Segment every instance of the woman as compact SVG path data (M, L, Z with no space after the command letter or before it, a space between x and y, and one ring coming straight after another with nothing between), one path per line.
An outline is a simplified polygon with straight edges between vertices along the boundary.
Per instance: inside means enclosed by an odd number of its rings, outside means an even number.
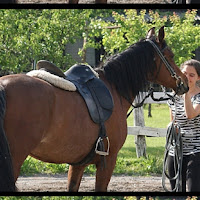
M167 102L170 107L171 115L171 120L173 119L175 112L175 105L176 107L176 111L175 122L180 125L180 131L182 136L183 146L183 152L182 175L182 191L185 192L186 190L186 181L187 183L187 187L189 192L200 192L200 132L200 89L199 85L200 79L200 62L196 60L192 59L185 62L181 65L181 70L186 76L188 80L189 91L181 97L176 97L175 104L171 101ZM172 178L174 176L173 153L173 148L169 153L168 164L168 168L169 174ZM172 189L175 187L175 181L170 181Z

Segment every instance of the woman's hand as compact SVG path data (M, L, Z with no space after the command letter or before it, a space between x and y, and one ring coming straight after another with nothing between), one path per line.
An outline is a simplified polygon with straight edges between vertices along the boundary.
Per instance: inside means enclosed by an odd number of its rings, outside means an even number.
M184 101L185 113L187 118L190 119L194 118L198 115L200 114L200 104L195 104L193 105L191 101L191 98L192 96L189 92L183 95Z

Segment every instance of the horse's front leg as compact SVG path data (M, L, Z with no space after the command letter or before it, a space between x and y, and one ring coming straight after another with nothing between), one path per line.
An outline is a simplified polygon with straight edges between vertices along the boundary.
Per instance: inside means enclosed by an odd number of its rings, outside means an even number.
M68 191L71 192L78 192L78 191L81 181L85 167L86 166L74 166L70 165L69 167L68 176Z
M116 164L117 155L111 155L113 156L106 157L106 167L102 166L101 161L98 162L98 164L96 164L97 171L96 172L96 178L95 191L98 192L106 192L107 190L108 185L110 181L114 168Z

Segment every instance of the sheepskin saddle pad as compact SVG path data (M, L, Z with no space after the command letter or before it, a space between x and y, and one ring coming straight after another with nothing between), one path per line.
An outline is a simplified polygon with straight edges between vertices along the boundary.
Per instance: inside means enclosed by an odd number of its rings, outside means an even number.
M112 96L109 91L104 82L99 79L98 73L93 70L90 66L82 64L75 64L68 70L64 73L56 66L51 62L44 60L42 60L37 63L36 68L38 70L33 70L27 73L27 75L45 80L53 85L62 89L70 91L74 91L78 90L78 91L84 99L91 117L94 122L99 123L105 121L109 118L112 113L113 105L113 101Z

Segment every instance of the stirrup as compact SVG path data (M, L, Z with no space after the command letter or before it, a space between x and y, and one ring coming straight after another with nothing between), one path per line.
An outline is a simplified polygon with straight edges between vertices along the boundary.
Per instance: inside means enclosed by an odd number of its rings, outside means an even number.
M102 156L106 156L109 155L109 151L110 145L109 139L110 138L106 137L108 146L107 148L107 152L97 150L98 146L100 142L103 142L103 140L100 136L97 141L95 150L96 154L98 154Z

